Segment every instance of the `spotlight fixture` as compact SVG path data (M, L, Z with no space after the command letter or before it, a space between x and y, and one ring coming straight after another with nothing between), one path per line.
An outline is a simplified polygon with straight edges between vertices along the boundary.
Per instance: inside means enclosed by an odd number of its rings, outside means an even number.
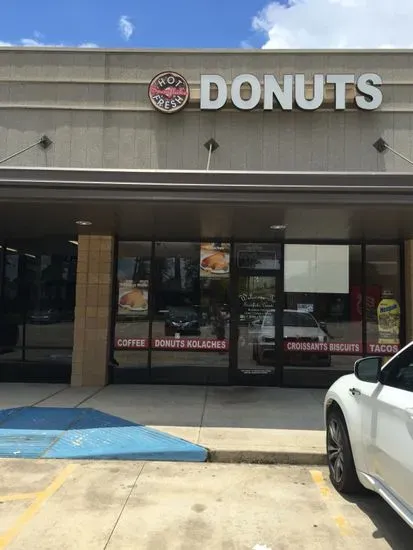
M42 148L46 150L47 149L51 146L53 142L52 141L47 135L43 135L40 139L39 144Z
M388 145L384 139L380 137L377 141L373 143L373 146L379 153L383 153L388 147Z
M86 227L87 226L91 226L92 224L92 222L87 220L77 220L75 223L80 226Z
M214 138L210 138L205 144L204 142L204 147L208 150L208 154L207 165L206 170L208 171L210 167L211 160L212 154L213 153L219 148L219 144L218 143Z
M413 165L413 160L393 148L381 137L377 140L377 141L373 143L373 147L376 149L379 154L382 154L387 150L394 154L394 155L407 162L411 165Z
M2 164L16 157L37 146L41 147L45 150L49 148L52 144L53 143L51 139L46 135L43 135L42 137L30 145L27 146L20 150L15 152L8 156L4 158L0 159L0 164Z

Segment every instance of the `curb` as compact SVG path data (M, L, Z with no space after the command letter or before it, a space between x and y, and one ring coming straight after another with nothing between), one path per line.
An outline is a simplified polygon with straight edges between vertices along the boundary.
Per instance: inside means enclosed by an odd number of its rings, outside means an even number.
M327 459L325 453L319 452L293 452L283 451L227 450L209 450L207 462L218 463L249 464L270 464L295 465L322 466L327 464Z

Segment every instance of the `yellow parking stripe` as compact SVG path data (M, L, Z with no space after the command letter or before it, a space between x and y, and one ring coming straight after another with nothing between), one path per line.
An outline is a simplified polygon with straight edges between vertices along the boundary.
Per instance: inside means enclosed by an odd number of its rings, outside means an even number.
M0 495L0 502L18 501L25 500L30 500L38 497L39 493L35 493L20 493L8 495Z
M28 522L38 513L45 501L55 494L65 482L75 469L78 466L71 464L64 469L44 491L38 493L34 501L20 516L15 522L0 538L0 550L4 550L20 533Z
M310 473L314 483L317 485L321 493L324 497L328 497L331 493L330 489L326 484L322 472L320 471L311 470Z
M310 470L310 474L314 483L316 484L320 492L323 497L332 497L333 493L327 484L325 480L322 472L317 470ZM348 522L343 515L338 515L333 518L335 523L338 528L341 535L343 536L347 536L351 535L351 528ZM331 511L331 502L328 507Z
M342 536L347 536L351 534L351 529L349 524L346 519L342 516L338 516L334 518L335 522Z

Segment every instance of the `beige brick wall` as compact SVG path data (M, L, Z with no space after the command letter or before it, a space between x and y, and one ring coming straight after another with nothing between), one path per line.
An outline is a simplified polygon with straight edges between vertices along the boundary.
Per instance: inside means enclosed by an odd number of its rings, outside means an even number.
M112 288L112 268L114 256L114 237L105 235L79 235L75 317L73 357L71 382L73 386L101 386L106 384L108 380L108 365L110 349L110 331Z

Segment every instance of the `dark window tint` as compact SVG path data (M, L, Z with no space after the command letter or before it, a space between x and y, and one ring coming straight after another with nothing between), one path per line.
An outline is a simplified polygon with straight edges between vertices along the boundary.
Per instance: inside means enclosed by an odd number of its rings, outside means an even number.
M413 392L413 346L411 346L405 350L390 363L387 368L384 369L384 384L390 386L403 390Z

